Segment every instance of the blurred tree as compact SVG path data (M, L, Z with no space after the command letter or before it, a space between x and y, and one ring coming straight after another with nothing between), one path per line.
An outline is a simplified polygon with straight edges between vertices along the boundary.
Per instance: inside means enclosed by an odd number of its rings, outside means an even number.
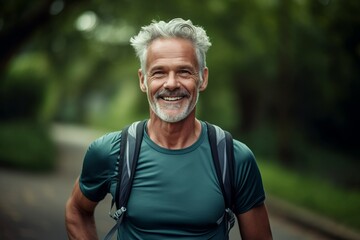
M71 1L63 0L43 0L35 2L11 1L4 1L0 10L0 60L0 77L2 72L14 55L18 53L22 46L29 41L36 31L39 30L49 23L61 12L70 7L70 5L82 1L80 0L75 0Z
M4 109L10 109L9 99L19 97L16 93L17 84L23 84L24 99L34 99L34 104L38 101L45 101L37 111L30 111L35 115L45 115L47 119L88 124L117 129L133 120L146 117L148 109L146 98L138 89L137 70L139 64L129 44L129 38L135 34L142 25L147 24L153 19L166 20L176 17L190 19L207 30L213 44L209 51L207 61L210 71L209 88L201 96L198 109L200 118L216 123L233 132L235 136L245 141L260 154L270 154L288 165L299 165L304 163L304 157L311 147L324 144L343 151L356 153L358 144L355 137L359 133L357 108L360 71L359 33L360 23L358 14L360 2L356 0L306 0L302 1L288 0L280 1L256 0L252 1L216 0L175 0L165 4L160 0L149 1L69 0L45 0L32 3L17 1L4 2L0 11L0 72L2 83ZM28 67L18 68L19 64L31 56L33 61L27 61ZM30 94L27 89L42 89L47 93L43 95L34 90Z
M359 123L360 119L357 108L360 101L360 97L358 93L360 86L360 31L360 16L358 13L360 9L360 2L355 0L343 1L319 1L311 2L311 12L316 20L323 35L321 46L326 57L326 67L324 76L316 82L318 100L311 109L308 116L309 129L319 141L328 145L331 147L340 148L348 152L359 154L358 150L359 142L357 137L360 133Z

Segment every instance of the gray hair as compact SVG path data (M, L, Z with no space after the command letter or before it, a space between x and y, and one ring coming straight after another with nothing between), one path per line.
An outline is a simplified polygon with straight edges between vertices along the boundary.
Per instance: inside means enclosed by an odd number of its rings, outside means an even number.
M134 47L136 54L140 61L141 69L146 77L146 62L148 46L156 39L161 38L180 38L190 40L194 46L199 68L200 72L200 79L203 80L203 73L202 69L206 67L206 53L211 45L209 38L203 28L199 26L194 26L190 20L184 20L180 18L176 18L166 22L162 21L156 22L158 21L153 20L151 24L147 26L143 26L138 34L130 39L130 44Z

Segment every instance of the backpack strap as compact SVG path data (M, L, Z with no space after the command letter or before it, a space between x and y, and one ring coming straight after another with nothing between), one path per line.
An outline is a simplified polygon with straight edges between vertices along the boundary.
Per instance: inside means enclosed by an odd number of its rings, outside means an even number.
M126 144L125 148L120 148L119 165L119 169L118 180L120 184L117 184L117 187L115 196L119 197L115 199L117 208L126 207L132 188L132 184L134 177L138 159L140 153L140 149L143 136L145 121L139 121L130 125L127 129L127 135Z
M225 205L225 214L216 222L219 224L225 219L227 223L227 234L234 225L235 221L235 215L232 211L233 206L234 202L233 200L234 192L234 160L233 139L230 133L221 129L221 128L215 125L210 124L206 122L208 131L208 136L210 144L212 156L217 176L224 199Z
M112 238L113 235L119 227L122 221L124 216L127 209L127 203L130 196L138 158L140 153L140 149L143 136L145 122L146 120L135 122L130 125L124 128L121 133L120 152L118 158L118 180L115 195L112 200L111 207L109 214L112 218L116 220L116 224L112 228L105 237L104 240L108 240ZM110 212L115 202L117 210L113 213Z

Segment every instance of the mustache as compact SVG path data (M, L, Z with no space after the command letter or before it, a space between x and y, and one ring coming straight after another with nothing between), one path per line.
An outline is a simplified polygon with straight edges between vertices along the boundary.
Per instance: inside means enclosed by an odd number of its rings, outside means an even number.
M184 89L176 89L172 91L167 89L162 89L155 93L155 97L157 98L168 97L190 97L190 93Z

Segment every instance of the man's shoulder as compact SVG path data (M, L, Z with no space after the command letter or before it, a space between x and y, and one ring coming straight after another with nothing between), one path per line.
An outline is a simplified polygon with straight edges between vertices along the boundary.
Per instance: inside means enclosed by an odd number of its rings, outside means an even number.
M235 139L233 139L234 148L235 148L240 151L247 152L251 152L251 149L242 141L238 139L233 138Z
M121 131L113 131L115 132L110 132L105 134L94 140L91 144L92 145L102 146L106 145L110 145L117 141L121 140Z
M97 139L95 140L100 140L104 142L104 143L111 142L118 140L120 137L121 139L121 133L122 131L121 130L117 131L109 132L103 135Z
M234 148L234 153L235 161L239 164L252 164L256 162L256 160L254 155L251 149L244 143L236 139L233 140Z
M121 139L121 131L113 131L115 132L111 132L107 133L96 139L91 143L88 149L88 153L94 154L97 155L107 155L119 148L119 144Z

